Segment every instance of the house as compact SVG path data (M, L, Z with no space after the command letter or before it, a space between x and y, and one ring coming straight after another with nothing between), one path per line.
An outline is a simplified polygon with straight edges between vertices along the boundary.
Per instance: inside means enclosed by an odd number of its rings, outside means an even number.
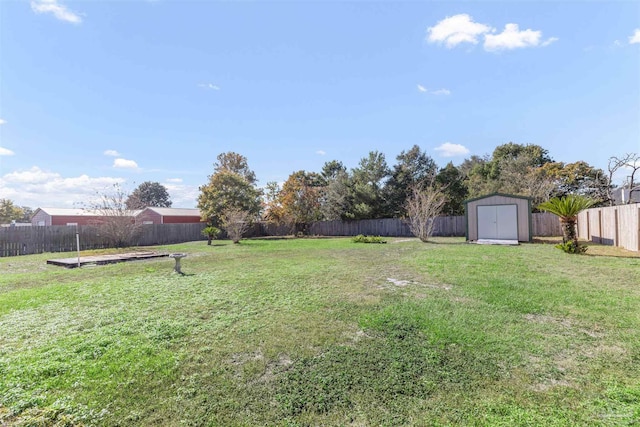
M619 187L612 191L612 197L614 205L618 205L625 204L629 203L630 191L628 188L623 187ZM640 203L640 189L637 189L632 192L631 197L631 203Z
M105 216L103 212L89 209L75 208L37 208L31 219L31 224L35 226L68 225L68 226L83 225L95 225L104 222ZM133 211L131 216L132 220L139 211Z
M478 241L482 240L495 241L532 242L532 222L531 199L521 196L495 193L465 201L466 236L468 241Z
M144 224L168 224L191 223L199 223L203 222L200 211L199 209L185 208L147 207L139 212L136 216L136 219Z

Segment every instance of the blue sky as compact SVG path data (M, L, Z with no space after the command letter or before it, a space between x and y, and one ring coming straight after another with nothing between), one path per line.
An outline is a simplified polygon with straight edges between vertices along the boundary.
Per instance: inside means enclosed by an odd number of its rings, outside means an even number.
M34 208L43 206L70 207L86 201L115 182L130 190L145 181L157 181L168 187L175 207L195 207L199 186L206 183L218 153L234 151L246 156L261 185L269 181L283 182L295 170L319 171L326 161L339 160L351 169L372 150L382 151L391 166L400 152L417 144L441 166L452 160L457 165L469 156L490 154L496 146L508 142L541 144L556 161L571 162L582 160L606 170L608 157L640 151L640 2L549 1L503 2L237 2L142 0L112 1L16 0L0 2L0 197Z

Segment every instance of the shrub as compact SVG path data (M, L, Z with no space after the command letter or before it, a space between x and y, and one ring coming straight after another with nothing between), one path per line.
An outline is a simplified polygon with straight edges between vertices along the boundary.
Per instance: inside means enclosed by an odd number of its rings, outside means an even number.
M216 238L220 235L221 231L219 228L212 226L208 226L202 230L202 234L207 237L208 241L207 245L211 245L211 241Z
M386 243L386 240L379 236L367 236L360 234L360 235L353 237L352 240L355 243L382 243L380 244Z
M562 250L566 253L573 254L581 254L586 252L588 247L584 246L576 245L574 241L571 240L566 242L555 245L555 247Z

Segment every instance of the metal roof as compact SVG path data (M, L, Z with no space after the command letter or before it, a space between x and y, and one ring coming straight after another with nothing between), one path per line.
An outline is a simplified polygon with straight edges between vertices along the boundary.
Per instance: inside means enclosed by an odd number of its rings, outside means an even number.
M34 212L34 216L38 211L42 211L46 213L51 216L107 216L105 211L89 209L77 208L51 208L45 207L43 208L39 208ZM142 210L131 210L132 217L138 215Z
M145 209L151 210L162 216L184 216L201 217L200 210L195 208L177 208L155 207L149 207Z

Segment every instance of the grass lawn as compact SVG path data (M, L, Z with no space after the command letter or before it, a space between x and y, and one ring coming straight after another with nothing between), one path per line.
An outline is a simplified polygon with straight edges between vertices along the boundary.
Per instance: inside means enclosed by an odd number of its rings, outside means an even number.
M0 259L0 425L36 426L99 425L109 426L386 425L621 426L640 425L640 259L593 246L585 256L568 255L548 244L526 244L515 247L470 245L459 239L441 239L429 245L413 239L389 239L388 244L355 244L349 239L244 240L241 244L195 242L158 249L189 254L182 262L183 277L171 272L174 260L166 258L76 269L48 266L44 262L58 253Z

